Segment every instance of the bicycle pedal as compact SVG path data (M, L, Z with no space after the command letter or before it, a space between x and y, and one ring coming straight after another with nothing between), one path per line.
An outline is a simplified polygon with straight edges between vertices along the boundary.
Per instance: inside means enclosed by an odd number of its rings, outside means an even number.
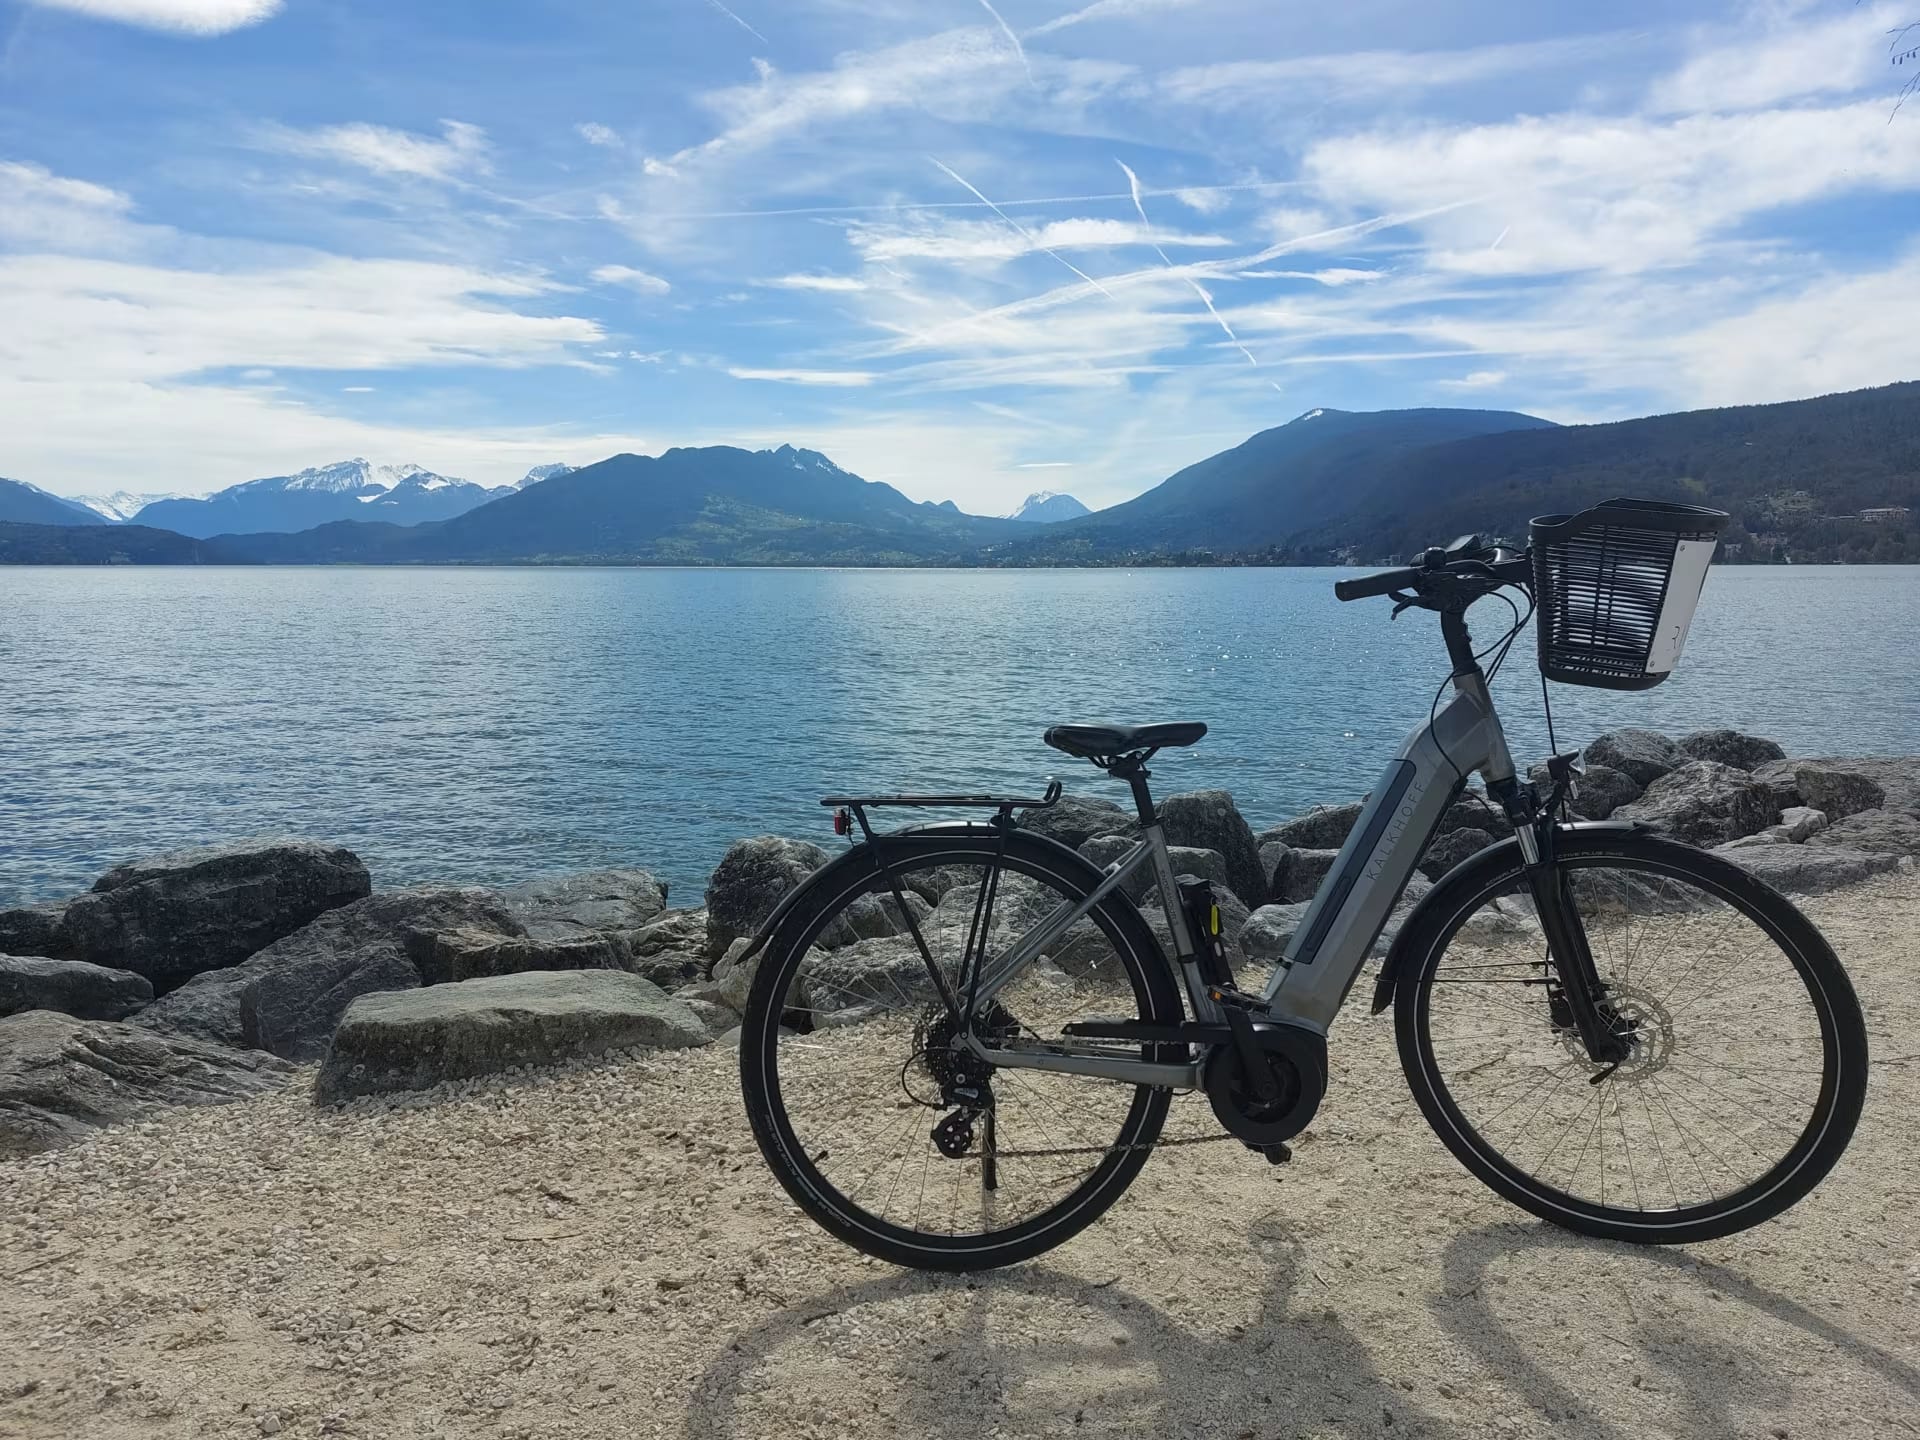
M1249 1142L1244 1142L1247 1148L1263 1155L1270 1164L1277 1165L1289 1163L1292 1157L1292 1151L1288 1144L1280 1142L1265 1146L1256 1145Z

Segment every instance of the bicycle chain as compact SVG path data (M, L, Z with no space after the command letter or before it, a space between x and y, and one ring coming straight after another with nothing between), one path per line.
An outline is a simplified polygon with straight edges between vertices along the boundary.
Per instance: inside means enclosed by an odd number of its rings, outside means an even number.
M995 1149L992 1153L996 1160L1008 1158L1049 1158L1181 1147L1234 1139L1230 1132L1216 1135L1207 1135L1124 1145L1063 1147L1048 1149L1011 1151Z

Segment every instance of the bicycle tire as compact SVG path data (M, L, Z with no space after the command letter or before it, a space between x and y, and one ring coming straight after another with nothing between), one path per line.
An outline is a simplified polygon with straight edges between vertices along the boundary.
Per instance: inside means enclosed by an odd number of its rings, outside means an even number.
M1006 1229L971 1235L931 1234L892 1223L855 1203L824 1176L797 1135L785 1101L777 1052L788 1009L785 1002L817 936L855 899L872 891L882 872L870 845L862 859L820 873L817 892L799 900L771 938L750 989L739 1040L742 1094L756 1142L778 1181L799 1206L829 1233L881 1261L914 1268L959 1271L1014 1264L1051 1249L1089 1225L1118 1200L1139 1173L1166 1119L1171 1094L1162 1087L1139 1086L1112 1147L1081 1184L1057 1204ZM890 856L917 866L999 864L1080 900L1096 889L1102 873L1077 853L1046 838L1017 830L1005 838L982 826L951 826L887 838ZM1174 1024L1184 1017L1179 994L1157 939L1136 908L1116 891L1090 913L1119 951L1141 1019ZM1087 1085L1117 1084L1087 1079Z
M1539 1217L1582 1234L1637 1243L1684 1244L1724 1237L1767 1221L1803 1198L1832 1170L1853 1134L1864 1104L1869 1051L1864 1022L1851 982L1827 942L1814 925L1786 898L1732 862L1640 831L1564 833L1556 857L1571 872L1610 868L1677 879L1725 903L1774 941L1796 972L1818 1017L1823 1072L1806 1124L1789 1150L1766 1172L1727 1195L1656 1211L1586 1201L1521 1170L1467 1119L1440 1072L1430 1026L1435 976L1465 921L1524 873L1518 846L1511 840L1487 848L1450 873L1410 922L1395 999L1396 1038L1403 1070L1423 1115L1441 1141L1470 1172L1502 1197ZM1648 1129L1658 1142L1654 1108L1648 1107ZM1606 1107L1596 1107L1596 1128Z

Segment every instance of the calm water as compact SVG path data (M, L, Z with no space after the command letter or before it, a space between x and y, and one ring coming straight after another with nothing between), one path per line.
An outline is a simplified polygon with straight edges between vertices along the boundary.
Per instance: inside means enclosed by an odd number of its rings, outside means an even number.
M1423 719L1446 664L1431 617L1331 599L1332 570L971 572L153 568L0 570L0 903L80 889L110 863L177 845L277 831L326 838L354 847L384 886L427 880L505 882L564 869L628 862L656 868L688 904L731 839L768 829L831 841L817 797L839 787L1036 787L1052 772L1078 791L1124 799L1122 788L1039 743L1045 725L1067 719L1204 718L1212 732L1197 748L1155 761L1158 793L1224 785L1258 825L1365 790L1405 731ZM1555 687L1555 714L1563 744L1625 722L1677 731L1724 723L1778 737L1793 753L1920 752L1920 568L1716 569L1676 678L1641 696ZM1537 760L1546 750L1529 631L1497 687L1517 756ZM1495 602L1475 633L1494 634Z

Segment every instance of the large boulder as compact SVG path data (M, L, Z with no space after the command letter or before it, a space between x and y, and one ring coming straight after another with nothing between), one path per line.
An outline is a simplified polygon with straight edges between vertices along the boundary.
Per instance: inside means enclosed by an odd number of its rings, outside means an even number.
M1020 823L1022 828L1055 840L1072 848L1077 848L1096 835L1138 834L1138 822L1135 813L1108 800L1064 794L1053 806L1020 811Z
M432 985L535 971L627 968L627 950L619 935L589 931L558 936L508 935L486 928L463 927L440 931L424 931L408 950L421 983Z
M1284 904L1270 904L1254 910L1243 927L1240 936L1242 949L1250 958L1265 960L1278 959L1283 955L1310 907L1307 901Z
M1456 865L1494 842L1495 838L1490 831L1473 827L1463 827L1442 836L1432 842L1423 856L1418 867L1420 874L1431 880L1437 880Z
M66 911L70 901L64 900L0 910L0 953L71 959L71 941L65 926Z
M1333 849L1297 848L1290 853L1282 884L1276 889L1274 900L1283 904L1311 900L1338 856L1338 851Z
M1586 747L1583 760L1589 765L1603 765L1623 772L1643 787L1680 766L1687 759L1669 738L1655 731L1637 728L1624 728L1602 734Z
M1568 806L1576 817L1592 820L1606 820L1619 808L1639 798L1645 787L1624 772L1602 764L1585 764L1575 782L1575 790ZM1553 786L1551 774L1543 762L1531 768L1530 777L1537 795L1544 801L1551 795ZM1512 833L1510 822L1502 832L1489 823L1481 827L1499 834Z
M1156 807L1169 845L1217 851L1225 860L1227 885L1249 906L1261 904L1267 897L1267 884L1252 829L1238 810L1229 791L1214 789L1171 796Z
M85 1019L118 1020L138 1010L153 999L153 987L147 979L132 972L40 956L16 956L0 953L0 1017L30 1010L50 1010Z
M706 891L708 954L717 959L735 938L754 935L786 895L829 861L828 852L810 842L772 835L761 835L733 843L712 875Z
M858 895L837 914L815 942L829 948L854 943L858 940L912 934L910 925L920 925L935 907L918 893L903 887L901 899L887 891Z
M1892 853L1873 852L1812 844L1781 844L1750 846L1726 845L1715 847L1716 852L1780 891L1801 894L1821 894L1898 869L1900 857Z
M241 1052L110 1021L90 1021L38 1009L0 1019L0 1160L35 1153L79 1140L97 1128L142 1117L163 1106L226 1103L279 1087L293 1068L285 1062L257 1052Z
M1364 807L1357 803L1314 806L1300 816L1260 832L1257 838L1259 842L1278 841L1294 849L1326 849L1339 850Z
M524 939L524 930L496 892L482 888L424 887L375 895L329 912L236 966L203 974L142 1012L136 1022L150 1028L265 1049L291 1060L319 1059L346 1005L363 993L419 987L424 973L443 973L433 951L437 936L469 931Z
M643 869L615 868L555 877L505 888L499 893L529 936L539 939L558 939L593 933L625 932L640 929L657 919L666 909L667 884Z
M316 1103L335 1103L363 1095L428 1089L440 1083L630 1048L683 1049L711 1043L707 1028L693 1011L642 977L615 970L529 972L356 998L342 1017L315 1085Z
M650 923L623 935L627 953L626 968L666 988L671 988L706 975L711 962L707 952L707 911L703 908L665 911Z
M1176 875L1184 873L1206 878L1221 888L1231 888L1225 857L1217 850L1170 844L1168 848L1171 863ZM1079 847L1082 854L1103 870L1139 843L1134 836L1096 836ZM1134 871L1122 885L1122 891L1138 904L1157 888L1151 865L1143 865Z
M1270 897L1278 895L1284 885L1292 851L1288 845L1277 839L1269 839L1260 842L1259 851L1262 870L1267 882L1266 894Z
M879 1012L896 1013L938 1003L940 996L921 954L909 937L870 939L834 951L815 951L803 968L804 995L815 1024L843 1024Z
M331 910L370 894L367 868L348 850L307 841L268 839L182 850L118 867L100 878L90 893L72 899L63 919L74 958L145 974L162 993L200 972L231 966Z
M1662 834L1694 845L1713 846L1753 834L1772 824L1779 812L1772 789L1747 772L1714 761L1689 761L1651 782L1640 799L1613 812L1616 819L1637 821Z
M1727 728L1696 731L1682 737L1675 746L1686 758L1712 761L1750 771L1763 764L1783 759L1786 753L1777 742Z
M1809 844L1896 855L1920 855L1920 819L1899 811L1876 809L1854 813L1818 830L1807 838Z
M1470 789L1444 812L1435 830L1436 837L1461 829L1471 828L1486 832L1499 839L1513 834L1513 825L1499 806L1491 801L1476 789Z
M1216 886L1213 898L1221 916L1221 931L1229 963L1237 966L1244 957L1241 937L1251 912L1232 891ZM1160 898L1156 891L1142 911L1170 960L1174 955L1171 927L1167 923ZM1200 878L1183 875L1179 879Z
M1770 787L1779 806L1802 805L1823 811L1831 822L1859 812L1886 807L1890 803L1887 790L1869 762L1851 759L1831 760L1787 760L1768 763L1755 770L1754 779Z

